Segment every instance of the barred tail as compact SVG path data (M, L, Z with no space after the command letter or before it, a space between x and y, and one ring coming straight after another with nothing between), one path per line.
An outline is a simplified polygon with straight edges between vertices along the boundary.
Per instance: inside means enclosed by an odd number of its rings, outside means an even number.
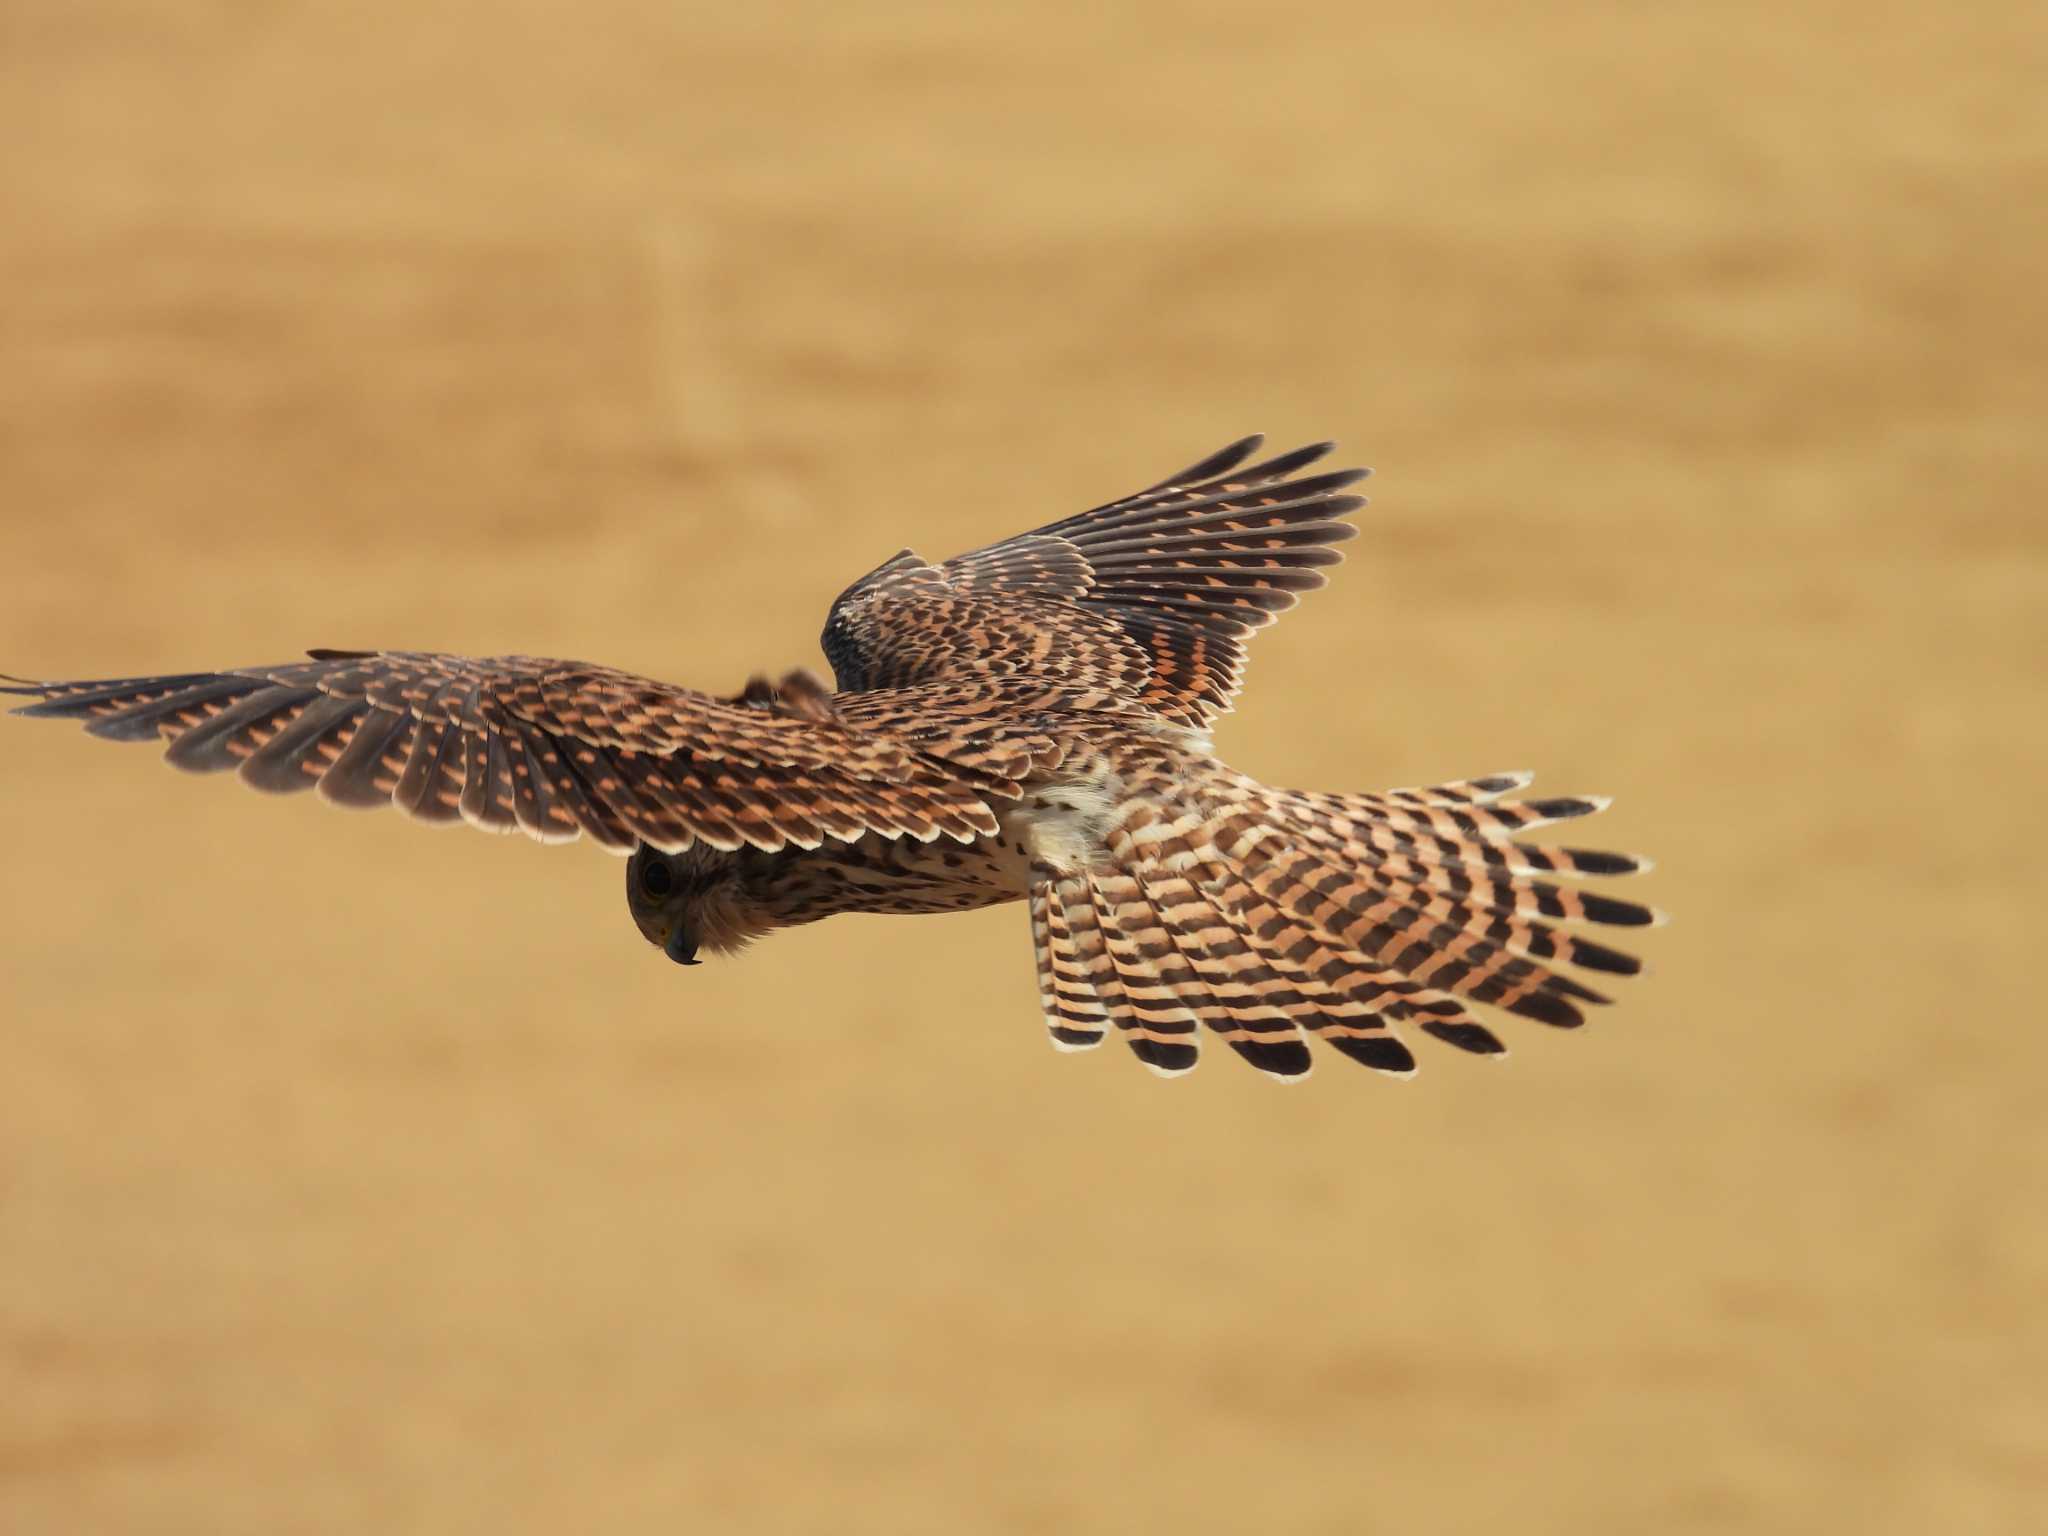
M1642 968L1637 958L1558 925L1644 927L1663 921L1654 908L1577 888L1578 876L1627 874L1649 866L1634 856L1524 842L1523 833L1604 808L1600 798L1504 799L1530 781L1520 773L1374 795L1330 795L1268 789L1234 775L1215 797L1166 815L1156 801L1128 805L1107 841L1112 868L1077 873L1040 869L1030 893L1043 1003L1056 1046L1083 1050L1117 1031L1150 1068L1170 1076L1192 1069L1205 1031L1269 1074L1296 1079L1310 1070L1309 1036L1382 1073L1411 1076L1416 1061L1398 1030L1407 1026L1469 1052L1500 1056L1506 1049L1472 1004L1570 1028L1609 999L1559 967L1630 976Z

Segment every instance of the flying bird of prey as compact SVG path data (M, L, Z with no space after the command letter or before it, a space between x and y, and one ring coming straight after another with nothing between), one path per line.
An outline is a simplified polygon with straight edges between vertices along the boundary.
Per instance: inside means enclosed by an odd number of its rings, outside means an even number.
M1086 1050L1114 1033L1153 1071L1175 1076L1194 1067L1204 1030L1266 1073L1296 1079L1311 1070L1310 1037L1382 1073L1411 1074L1409 1028L1482 1055L1504 1050L1474 1004L1564 1027L1607 998L1561 968L1633 975L1639 960L1558 925L1648 926L1653 908L1581 889L1575 877L1636 872L1640 858L1522 841L1532 828L1601 809L1601 798L1513 799L1530 778L1517 772L1378 794L1314 793L1268 788L1213 757L1209 729L1239 691L1248 637L1322 582L1364 499L1346 492L1366 470L1305 473L1332 445L1314 445L1258 462L1254 435L1143 491L937 564L905 550L847 588L831 606L821 639L838 691L800 670L725 698L572 660L321 649L292 664L101 681L9 683L35 700L17 713L82 720L92 734L119 741L166 740L173 765L359 807L393 804L416 818L564 842L583 836L626 856L629 909L643 936L682 964L841 912L931 913L1026 901L1044 1019L1057 1049Z

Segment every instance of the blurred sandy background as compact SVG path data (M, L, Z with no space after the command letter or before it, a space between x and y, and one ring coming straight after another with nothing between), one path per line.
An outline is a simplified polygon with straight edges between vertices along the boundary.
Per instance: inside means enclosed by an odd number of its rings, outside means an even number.
M1436 1048L1405 1086L1329 1061L1305 1089L1282 1091L1223 1058L1163 1085L1119 1051L1057 1059L1041 1038L1023 913L835 922L685 975L638 939L611 859L262 800L50 725L0 726L0 1528L8 1532L2025 1531L2048 1503L2048 1182L2039 973L2048 457L2043 435L2048 50L2034 6L1981 3L1950 23L1917 6L1030 8L5 1L0 34L0 666L57 677L285 660L306 644L541 650L730 689L754 668L808 662L831 594L906 542L937 557L1127 490L1245 430L1341 439L1380 474L1340 581L1264 638L1223 754L1275 782L1359 789L1531 765L1547 787L1621 796L1587 841L1657 854L1654 973L1579 1038L1519 1026L1500 1069Z

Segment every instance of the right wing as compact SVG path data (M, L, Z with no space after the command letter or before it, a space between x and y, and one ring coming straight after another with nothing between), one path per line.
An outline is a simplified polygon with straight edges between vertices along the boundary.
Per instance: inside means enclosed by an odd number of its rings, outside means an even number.
M1298 477L1332 445L1314 445L1245 466L1263 439L1245 438L1146 490L935 565L906 550L849 588L832 606L822 641L842 689L870 689L976 677L1036 677L1077 690L1094 689L1160 717L1203 728L1228 708L1242 680L1245 639L1324 581L1322 570L1342 558L1330 547L1356 534L1341 518L1364 500L1341 492L1368 473L1358 468Z

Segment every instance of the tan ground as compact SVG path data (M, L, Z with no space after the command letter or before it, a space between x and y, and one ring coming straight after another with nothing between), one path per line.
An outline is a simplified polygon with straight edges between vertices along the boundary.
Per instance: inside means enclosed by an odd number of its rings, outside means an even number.
M1408 1086L1333 1064L1288 1092L1220 1060L1170 1086L1111 1051L1057 1059L1040 1037L1022 913L835 923L684 975L630 929L614 861L258 799L50 726L0 726L0 1529L11 1532L1963 1532L2035 1530L2048 1494L2048 1039L2039 999L2048 453L2043 434L2048 51L2033 5L1983 3L1949 26L1925 6L1127 8L883 6L274 5L8 0L0 31L0 665L55 676L283 660L305 644L521 648L604 659L715 687L802 660L837 587L904 543L941 555L1116 493L1245 429L1342 438L1381 475L1341 581L1265 638L1225 754L1278 782L1357 788L1529 765L1550 788L1620 794L1596 841L1658 854L1655 973L1581 1038L1519 1028L1505 1068L1434 1051Z

